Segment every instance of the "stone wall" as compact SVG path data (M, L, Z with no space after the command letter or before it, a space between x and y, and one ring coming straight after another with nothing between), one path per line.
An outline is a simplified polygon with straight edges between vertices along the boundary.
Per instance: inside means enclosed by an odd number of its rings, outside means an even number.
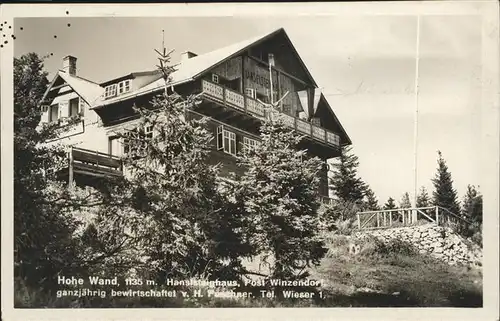
M414 245L417 250L422 254L426 253L451 265L457 264L478 266L482 266L482 250L480 246L460 236L449 228L430 224L416 226L385 229L358 231L354 234L355 238L364 238L369 236L373 236L384 242L390 241L392 239L396 239L407 242Z

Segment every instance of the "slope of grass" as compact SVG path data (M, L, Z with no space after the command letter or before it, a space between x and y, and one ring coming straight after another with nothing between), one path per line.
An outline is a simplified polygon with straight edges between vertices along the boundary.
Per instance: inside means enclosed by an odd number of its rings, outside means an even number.
M456 266L450 266L428 256L417 253L410 245L399 241L394 241L390 244L385 245L375 239L365 240L361 245L359 253L355 254L349 252L349 239L344 236L332 236L329 241L330 250L320 266L312 271L312 277L322 279L328 298L320 305L331 306L417 306L440 307L482 307L482 274L480 270ZM361 288L366 291L356 291Z

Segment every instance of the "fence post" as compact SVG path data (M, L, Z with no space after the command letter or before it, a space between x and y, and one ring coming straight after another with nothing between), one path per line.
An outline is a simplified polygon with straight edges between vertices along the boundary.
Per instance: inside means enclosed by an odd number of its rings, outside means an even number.
M357 214L357 219L358 225L358 229L362 229L361 228L360 216L358 212Z
M439 210L438 206L435 207L435 211L436 221L437 225L439 225Z
M387 212L389 213L389 226L392 226L392 212L391 211Z

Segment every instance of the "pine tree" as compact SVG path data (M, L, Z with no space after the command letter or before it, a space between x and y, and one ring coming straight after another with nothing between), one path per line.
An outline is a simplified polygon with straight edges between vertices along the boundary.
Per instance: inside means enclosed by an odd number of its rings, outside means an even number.
M395 200L391 197L389 197L387 201L384 205L383 208L386 210L395 209L396 207Z
M373 191L370 187L368 187L366 188L365 197L365 206L366 210L371 211L379 210L380 208L379 204L374 192Z
M447 209L453 213L458 215L460 212L460 207L458 203L456 190L453 187L453 182L452 178L445 161L442 156L442 152L438 151L438 165L437 172L434 179L432 179L435 189L433 193L433 205L440 206Z
M301 276L295 273L312 264L318 264L325 253L322 240L319 236L318 211L320 206L319 197L319 174L322 164L321 160L315 157L311 157L303 150L298 150L298 145L302 138L280 121L268 120L261 126L261 141L253 152L242 155L239 159L239 164L247 169L235 184L235 198L245 213L244 218L249 243L253 246L254 253L268 253L275 259L271 271L272 277L284 279Z
M345 202L352 202L356 203L362 201L366 191L366 184L358 176L357 169L359 165L358 157L352 153L352 147L350 146L342 147L340 158L339 156L333 164L333 175L330 180L330 185L335 197Z
M416 206L417 208L428 207L430 206L430 199L428 194L427 191L424 186L422 186L417 197L416 204Z
M405 192L402 197L401 202L400 200L400 205L399 207L404 209L405 208L410 208L412 207L410 199L409 194L408 192Z

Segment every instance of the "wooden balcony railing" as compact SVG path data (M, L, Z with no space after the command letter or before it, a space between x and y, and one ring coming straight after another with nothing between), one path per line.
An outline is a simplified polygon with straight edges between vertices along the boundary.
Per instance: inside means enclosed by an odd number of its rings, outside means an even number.
M357 215L357 226L359 230L372 229L379 229L401 227L430 223L442 226L447 226L455 228L459 228L466 224L470 224L469 221L451 212L447 209L439 206L430 206L432 207L411 208L358 212Z
M102 177L119 176L123 175L123 164L120 158L113 155L76 147L71 147L68 154L69 162L69 175L68 179L70 183L72 183L76 174L88 176Z
M265 106L257 100L247 97L240 93L206 80L202 80L202 94L207 98L244 112L261 119L267 118ZM321 127L314 125L311 123L284 113L280 113L280 116L285 124L310 138L334 147L339 148L340 146L340 136Z
M321 196L320 198L320 202L327 205L332 205L333 203L333 199L329 197L325 196Z

